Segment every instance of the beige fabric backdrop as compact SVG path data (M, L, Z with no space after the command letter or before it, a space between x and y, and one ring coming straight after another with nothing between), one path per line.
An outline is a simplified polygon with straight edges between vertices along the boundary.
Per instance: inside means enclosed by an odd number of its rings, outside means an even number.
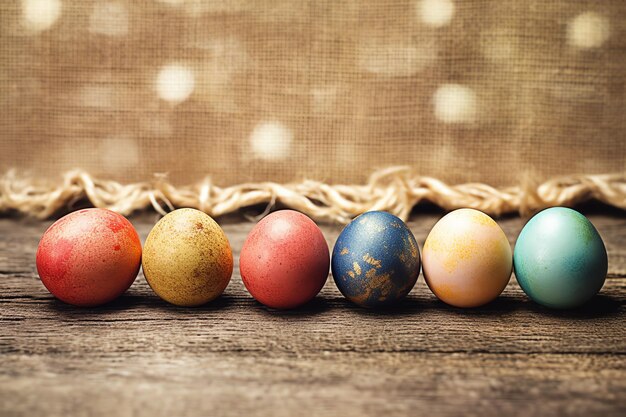
M309 178L335 183L360 183L376 168L408 163L419 173L454 183L477 181L498 185L518 184L520 175L529 169L544 178L560 174L626 172L626 2L622 0L589 1L499 0L349 1L237 0L225 1L181 0L2 0L0 8L0 171L15 167L48 179L79 166L98 177L126 182L150 179L155 172L168 172L174 184L191 183L209 174L220 185L266 180L285 182Z

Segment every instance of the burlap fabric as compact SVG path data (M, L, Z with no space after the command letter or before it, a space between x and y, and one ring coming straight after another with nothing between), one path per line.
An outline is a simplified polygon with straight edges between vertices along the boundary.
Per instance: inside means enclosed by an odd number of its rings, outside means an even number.
M527 171L542 180L565 174L626 173L626 5L625 1L463 0L383 1L205 0L5 0L0 3L0 171L16 168L35 177L53 180L69 169L81 168L98 178L126 182L150 180L154 173L167 173L172 184L191 184L210 174L214 185L227 186L252 181L295 182L309 178L331 184L364 183L375 169L396 165L409 165L417 174L431 176L451 184L477 182L498 186L516 185Z

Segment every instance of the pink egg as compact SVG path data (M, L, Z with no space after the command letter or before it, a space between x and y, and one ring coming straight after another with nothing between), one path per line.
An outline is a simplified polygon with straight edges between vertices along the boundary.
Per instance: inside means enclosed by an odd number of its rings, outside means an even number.
M268 215L253 228L243 245L240 256L240 270L243 282L250 293L256 300L269 307L279 309L295 308L313 299L325 284L329 271L330 258L328 246L320 229L310 218L298 212L290 210L281 210Z
M429 234L423 248L422 262L425 281L433 293L441 300L448 304L458 307L475 307L483 305L495 299L508 284L512 271L512 252L506 236L496 222L487 215L479 211L471 209L460 209L449 213L437 222Z
M77 211L69 214L55 222L42 236L36 256L37 269L43 284L57 298L67 303L79 306L97 306L115 299L130 287L139 272L142 251L139 236L130 222L121 215L109 210L95 208Z

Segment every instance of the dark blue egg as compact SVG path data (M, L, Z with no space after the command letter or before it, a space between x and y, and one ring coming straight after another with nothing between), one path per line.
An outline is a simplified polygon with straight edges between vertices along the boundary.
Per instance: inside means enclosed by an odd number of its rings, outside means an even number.
M373 211L362 214L345 227L336 241L333 251L331 264L333 277L338 288L347 299L361 306L370 308L391 306L406 296L414 286L420 272L420 256L417 243L411 231L401 219L387 212Z

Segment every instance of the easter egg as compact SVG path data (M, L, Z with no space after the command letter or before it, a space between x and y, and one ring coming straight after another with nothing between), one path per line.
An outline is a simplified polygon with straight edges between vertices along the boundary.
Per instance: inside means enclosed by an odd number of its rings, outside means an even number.
M130 222L121 215L106 209L93 208L73 212L63 217L51 225L43 235L39 244L36 256L36 264L39 275L44 286L56 297L64 302L78 306L97 306L108 302L116 298L128 289L134 281L139 271L142 251L139 236Z
M144 274L149 285L158 296L169 303L180 306L198 306L211 301L220 296L230 281L233 268L233 258L229 242L224 232L216 222L206 213L190 208L174 210L165 216L153 227L145 242L142 262Z
M418 245L412 233L402 220L390 213L379 211L370 211L357 217L343 229L334 246L332 257L332 271L334 280L341 293L349 300L363 307L372 308L390 306L402 299L409 293L416 283L420 270L420 259Z
M607 254L603 241L594 226L585 216L574 210L562 207L554 207L542 211L534 216L523 228L516 242L514 253L514 269L518 283L527 295L536 302L548 307L561 309L577 307L583 304L600 291L604 283L608 266Z
M476 307L486 304L498 297L509 282L512 270L512 252L507 238L497 223L487 215L474 209L459 209L449 213L439 220L428 235L423 248L423 270L426 283L433 293L442 301L455 307Z
M255 225L247 237L242 248L240 258L240 272L245 287L256 300L269 307L277 309L290 309L305 304L316 296L324 285L328 275L330 259L328 246L320 229L312 220L303 214L292 210L281 210L268 215Z

